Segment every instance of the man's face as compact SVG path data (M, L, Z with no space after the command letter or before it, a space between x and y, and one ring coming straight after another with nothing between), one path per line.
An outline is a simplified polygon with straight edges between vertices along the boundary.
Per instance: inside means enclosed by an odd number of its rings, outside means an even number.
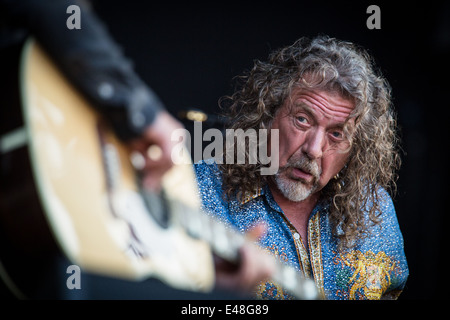
M294 89L290 97L285 102L276 115L272 123L272 129L279 129L279 170L275 177L276 185L285 197L292 201L301 201L323 188L343 167L347 161L349 150L349 142L344 135L343 128L354 106L353 102L334 93L316 90ZM352 124L352 119L348 122Z

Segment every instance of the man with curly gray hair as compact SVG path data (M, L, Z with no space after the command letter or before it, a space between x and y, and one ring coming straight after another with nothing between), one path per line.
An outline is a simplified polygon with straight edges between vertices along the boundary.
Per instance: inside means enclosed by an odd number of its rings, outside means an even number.
M403 289L409 273L403 246L403 240L390 194L395 192L396 173L400 165L400 160L395 115L392 108L390 87L379 71L368 53L357 45L324 36L311 39L303 37L291 45L273 52L267 62L256 61L253 68L241 78L240 87L233 95L222 100L222 106L227 112L230 129L254 130L265 129L278 135L277 148L271 148L272 139L268 142L269 150L278 150L279 171L273 175L262 175L261 170L267 164L261 161L240 163L204 161L194 164L205 211L244 233L260 222L266 226L266 233L260 240L260 245L314 280L322 297L330 299L368 299L397 298ZM291 296L280 286L272 281L259 284L255 293L258 298L286 299ZM226 152L239 147L238 143L231 145L227 143Z

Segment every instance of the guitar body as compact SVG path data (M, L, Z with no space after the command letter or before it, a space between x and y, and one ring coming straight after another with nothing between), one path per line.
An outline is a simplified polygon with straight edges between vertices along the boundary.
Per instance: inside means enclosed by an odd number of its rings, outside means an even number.
M40 272L45 273L46 263L60 253L84 271L135 281L156 277L177 288L205 291L211 290L214 280L213 263L209 246L204 242L191 238L177 226L162 227L152 216L141 196L136 180L136 173L130 161L130 151L118 139L89 104L69 83L33 39L25 44L20 63L20 106L6 106L16 108L22 119L22 124L2 132L0 197L1 269L2 279L10 289L25 296L39 280ZM194 176L189 164L183 167L178 166L166 175L163 183L169 202L174 202L185 211L199 209Z

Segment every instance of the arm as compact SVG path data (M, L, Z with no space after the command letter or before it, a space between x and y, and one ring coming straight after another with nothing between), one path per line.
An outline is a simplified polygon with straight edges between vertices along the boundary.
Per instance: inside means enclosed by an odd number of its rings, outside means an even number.
M108 121L120 139L128 143L132 149L139 151L146 156L148 147L153 144L158 145L162 151L161 158L154 160L147 157L143 181L145 186L157 190L162 175L173 165L171 158L171 148L173 144L170 139L172 131L183 126L168 113L157 96L139 77L133 69L132 64L123 54L121 49L112 38L104 25L95 14L86 1L76 0L20 0L0 0L1 7L8 12L12 24L24 28L34 36L56 63L69 80ZM66 11L69 5L79 5L81 13L81 29L67 29L66 22L70 15Z
M42 0L38 1L28 0L17 1L13 0L2 0L2 3L13 18L16 24L26 28L38 41L57 64L66 76L111 123L120 138L127 140L140 136L143 132L154 120L158 112L165 108L154 92L146 86L134 71L131 63L123 54L121 49L114 41L104 25L95 14L87 2L76 0ZM81 29L67 29L66 22L69 16L66 12L69 5L79 5L81 12Z

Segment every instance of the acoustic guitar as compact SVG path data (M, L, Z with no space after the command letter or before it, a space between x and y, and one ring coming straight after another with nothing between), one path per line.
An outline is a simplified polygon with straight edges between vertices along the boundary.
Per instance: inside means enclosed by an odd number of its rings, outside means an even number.
M214 270L213 253L230 262L239 260L239 249L247 240L243 235L216 221L201 210L192 164L176 165L163 177L162 195L152 194L140 187L138 171L133 164L137 158L115 135L99 115L68 81L34 39L28 39L23 49L20 62L19 84L22 125L3 134L0 139L1 180L0 185L0 273L3 283L19 297L26 297L28 290L38 283L39 275L33 267L40 266L45 271L46 262L57 250L82 269L89 272L138 282L151 277L158 278L170 286L185 290L208 292L214 287ZM304 277L293 268L277 260L277 271L273 280L299 299L317 299L317 291L313 281Z

